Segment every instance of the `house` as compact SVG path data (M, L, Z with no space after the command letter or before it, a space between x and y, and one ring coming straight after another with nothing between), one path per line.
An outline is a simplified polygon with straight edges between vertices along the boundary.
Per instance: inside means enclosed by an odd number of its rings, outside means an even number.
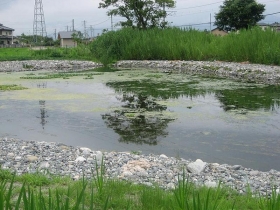
M270 25L273 29L274 30L277 32L280 32L280 23L276 22Z
M78 44L74 41L73 36L73 34L77 34L77 31L62 31L58 33L58 38L60 41L60 46L63 47L76 47L77 45Z
M262 23L258 23L256 24L264 30L269 28L277 32L280 32L280 23L276 22L272 24Z
M13 44L13 33L14 29L7 27L0 23L0 45L6 45Z
M211 30L211 34L219 36L223 36L228 35L228 32L223 30L217 29L219 28L213 28L215 29Z

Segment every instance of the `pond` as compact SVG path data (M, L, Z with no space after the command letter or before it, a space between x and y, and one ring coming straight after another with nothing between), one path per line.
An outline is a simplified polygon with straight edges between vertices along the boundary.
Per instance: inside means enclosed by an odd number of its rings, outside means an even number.
M79 74L64 74L67 76L58 76L42 77L51 73L40 71L31 73L27 72L0 73L0 84L18 84L29 89L9 91L0 91L0 137L12 137L24 140L47 141L59 142L70 145L88 147L94 150L113 151L125 151L160 154L194 160L199 158L207 162L227 163L233 165L237 164L264 171L272 169L280 170L279 162L280 158L280 87L234 81L183 74L168 74L153 70L142 69L134 70L126 69L118 71L106 72L89 71Z

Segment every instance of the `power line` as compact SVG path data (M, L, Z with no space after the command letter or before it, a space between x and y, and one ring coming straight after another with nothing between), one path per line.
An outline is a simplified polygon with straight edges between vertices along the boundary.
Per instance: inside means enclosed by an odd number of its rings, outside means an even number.
M264 15L265 16L274 15L275 14L279 14L280 12L274 12L276 13L272 13Z
M189 7L183 8L176 9L178 10L182 10L187 9L197 8L207 6L217 4L222 2L224 1L218 1L220 2L216 2L208 4L201 5Z

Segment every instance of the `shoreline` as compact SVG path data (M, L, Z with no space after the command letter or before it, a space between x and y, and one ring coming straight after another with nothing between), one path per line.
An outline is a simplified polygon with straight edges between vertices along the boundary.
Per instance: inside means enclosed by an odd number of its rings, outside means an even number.
M94 151L88 148L82 147L73 147L59 143L49 142L25 141L13 139L0 138L0 164L3 169L7 169L15 171L19 174L26 173L34 173L47 170L54 174L61 175L69 175L74 179L78 179L82 177L83 171L87 177L92 176L92 170L95 166L95 160L100 162L100 158L104 156L106 176L112 178L116 178L126 180L151 186L156 183L163 188L168 189L173 189L177 183L177 178L178 174L182 175L182 168L186 168L188 171L187 175L191 181L199 185L205 185L209 187L215 187L220 181L227 186L229 186L241 193L246 193L248 183L251 188L252 192L258 192L262 195L270 194L273 187L279 194L280 184L280 172L272 169L266 172L258 171L238 165L231 166L227 164L207 163L200 160L195 161L182 159L178 159L164 155L152 155L132 154L129 152L108 152ZM248 82L254 82L272 85L276 85L280 84L280 67L255 64L246 64L222 62L216 61L212 62L206 61L120 61L115 64L115 67L122 68L151 68L170 73L185 73L196 74L226 78ZM48 70L61 71L70 71L90 69L100 66L99 64L93 62L81 61L9 61L7 62L0 62L0 72Z
M205 76L212 76L220 78L236 80L246 82L250 82L261 83L271 85L280 85L280 66L276 66L259 64L253 64L244 62L242 63L218 61L178 61L157 60L159 61L151 60L121 60L112 65L112 67L117 68L127 68L156 69L168 73L176 73L197 74ZM27 60L25 61L4 61L0 62L0 72L34 71L41 70L66 71L70 71L87 70L103 66L98 63L90 61L64 60Z
M136 154L132 152L108 152L94 151L89 148L83 147L76 147L54 142L25 141L12 138L0 138L0 164L2 169L6 169L14 171L18 174L44 172L48 171L51 174L62 176L69 176L75 180L77 180L83 177L89 178L96 174L95 168L96 161L99 166L103 157L105 168L105 177L113 179L118 179L130 181L137 184L143 184L149 186L156 184L165 189L174 189L178 182L178 176L182 179L184 169L189 180L199 186L217 187L220 181L222 185L230 187L240 193L246 193L249 185L252 192L259 192L262 196L270 195L274 188L278 194L280 189L280 171L272 170L265 172L255 170L238 165L233 165L203 162L201 159L194 161L181 158L168 157L164 154L158 155L151 154L147 155L140 154Z
M240 63L233 62L213 61L151 61L147 60L145 61L129 60L126 61L120 61L116 62L115 67L120 68L149 68L158 69L164 72L171 73L176 73L197 74L205 76L212 76L220 78L236 80L246 82L253 82L266 84L273 85L280 85L280 66L264 65L260 64Z

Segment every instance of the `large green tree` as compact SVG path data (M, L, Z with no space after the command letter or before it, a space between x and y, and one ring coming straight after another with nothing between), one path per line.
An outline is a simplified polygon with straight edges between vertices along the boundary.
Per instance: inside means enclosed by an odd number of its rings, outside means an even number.
M113 7L113 9L110 9L107 13L108 16L120 16L125 18L125 21L121 21L117 23L123 27L132 27L142 29L146 29L156 27L162 27L162 28L166 27L168 23L165 19L167 15L166 8L171 8L175 7L175 0L103 0L99 4L99 8L104 8Z
M256 25L256 23L264 18L265 17L261 14L263 13L265 9L265 5L261 4L259 4L254 0L225 0L222 6L220 6L220 10L216 15L215 13L215 18L216 20L214 24L215 25L221 30L231 31L234 30L247 29L251 27Z

